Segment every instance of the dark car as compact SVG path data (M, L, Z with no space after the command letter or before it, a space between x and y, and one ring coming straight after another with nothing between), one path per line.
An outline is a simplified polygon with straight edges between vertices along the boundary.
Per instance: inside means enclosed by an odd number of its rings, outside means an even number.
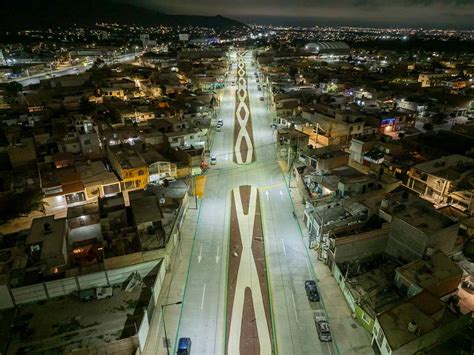
M316 321L316 326L318 334L320 341L325 342L331 342L332 340L329 324L328 322L324 320L319 320L321 321Z
M191 351L191 345L192 343L190 338L188 338L182 337L184 338L180 338L178 344L177 354L184 355L189 355Z
M309 280L305 281L305 288L308 299L311 302L318 302L320 301L320 297L316 284L314 280Z

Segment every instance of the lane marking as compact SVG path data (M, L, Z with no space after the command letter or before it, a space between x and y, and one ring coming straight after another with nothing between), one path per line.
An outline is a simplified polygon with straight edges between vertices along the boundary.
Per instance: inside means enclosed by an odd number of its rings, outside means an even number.
M265 192L267 201L269 201L269 194L268 190L266 191Z
M287 253L286 255L286 249L285 244L283 238L281 238L282 248L283 246L283 252L286 257Z
M306 263L308 270L310 278L312 274L311 270L312 271L308 261L306 258Z
M201 309L202 311L204 307L204 303L206 288L206 284L203 284L203 289L202 298L201 305Z
M260 190L269 190L283 185L285 183L283 182L275 184L265 186L260 188ZM281 190L280 193L282 193Z
M220 246L217 246L216 260L216 264L220 263L219 262L220 257L219 254L220 250Z
M281 189L279 192L282 200L285 199L283 197L283 193Z
M202 252L203 246L201 243L200 247L200 251L198 257L198 263L200 263L202 259Z
M299 320L297 312L295 299L293 289L291 293L292 297L292 300L294 308L295 318L296 316L296 322L299 323Z

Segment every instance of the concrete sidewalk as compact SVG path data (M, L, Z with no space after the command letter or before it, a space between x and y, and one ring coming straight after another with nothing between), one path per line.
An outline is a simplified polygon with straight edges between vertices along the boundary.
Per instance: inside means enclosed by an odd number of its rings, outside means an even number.
M351 310L348 305L336 281L332 275L329 269L323 262L318 259L317 252L311 249L308 249L309 256L316 276L319 289L322 296L331 327L338 349L339 354L343 355L356 354L374 354L370 341L370 337L366 330L353 319ZM303 221L304 207L298 188L292 187L289 190L303 235L306 248L308 248L309 233ZM285 174L288 183L288 176L286 172ZM294 180L292 185L294 186Z
M164 337L163 321L161 311L161 305L183 301L185 287L189 264L199 212L199 210L194 209L194 203L191 202L186 214L181 232L181 240L177 248L174 259L171 264L171 269L166 274L155 310L154 314L150 323L150 328L144 352L147 355L167 354ZM173 353L179 318L182 305L172 305L165 308L165 315L166 331L169 342L169 353Z

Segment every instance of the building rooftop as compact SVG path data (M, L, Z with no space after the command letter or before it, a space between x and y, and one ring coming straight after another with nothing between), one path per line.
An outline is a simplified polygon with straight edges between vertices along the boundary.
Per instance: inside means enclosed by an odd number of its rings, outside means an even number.
M50 265L64 265L63 248L66 230L66 218L55 219L53 214L52 216L47 216L33 219L30 232L25 243L30 246L36 245L40 245L41 254L41 259L45 261Z
M437 252L426 260L424 259L417 260L398 268L397 272L412 283L418 285L423 289L425 289L438 296L443 296L455 290L458 285L463 273L460 267L447 256L441 252ZM454 282L446 284L445 282L450 280L451 278Z
M133 169L145 167L146 163L137 153L133 146L129 145L122 144L122 145L113 146L109 147L115 155L123 169Z
M82 182L85 187L90 187L100 185L104 186L120 182L113 172L107 170L103 162L101 161L95 161L89 163L83 164L77 164L76 168L79 173L81 177Z
M445 308L445 304L435 296L426 291L424 291L408 299L404 302L380 314L377 318L392 349L397 349L421 336L432 331L438 327L439 323L439 314ZM417 327L416 331L412 332L407 329L410 322L416 323Z
M69 219L88 215L92 214L99 213L99 206L97 202L93 203L90 203L82 205L70 207L67 210L67 219Z
M414 227L426 234L434 233L457 223L445 216L430 206L428 206L422 202L414 202L409 204L396 206L394 209L394 215Z
M450 180L455 180L459 178L463 173L469 170L474 169L474 159L461 155L457 154L453 154L453 155L442 157L441 158L422 163L414 166L415 169L425 173L433 175Z
M130 193L130 204L134 220L137 225L150 222L159 221L163 219L163 215L161 209L158 196L153 195L146 195L141 191L137 191L137 193Z

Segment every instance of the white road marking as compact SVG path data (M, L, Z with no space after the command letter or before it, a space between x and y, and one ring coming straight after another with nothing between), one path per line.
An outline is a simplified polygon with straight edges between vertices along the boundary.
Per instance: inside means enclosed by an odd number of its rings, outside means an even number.
M308 270L310 278L312 274L312 273L310 265L308 259L306 259L306 263Z
M267 189L265 192L267 200L268 202L269 200L269 193Z
M279 192L282 200L283 200L283 193L281 189Z
M296 319L296 322L299 323L299 320L297 312L295 299L293 290L291 294L292 296L292 300L294 308L295 315Z
M206 288L206 284L203 284L202 302L201 303L201 309L202 311L204 307L204 303Z
M286 257L287 253L286 255L286 249L285 244L283 238L281 238L282 248L283 246L283 252Z
M202 250L203 246L201 243L200 248L200 252L198 258L198 263L200 263L202 259Z
M217 246L216 260L216 264L218 263L220 258L219 254L220 250L220 246Z
M329 355L333 354L331 352L331 347L328 342L327 344L326 342L327 348L328 346Z

